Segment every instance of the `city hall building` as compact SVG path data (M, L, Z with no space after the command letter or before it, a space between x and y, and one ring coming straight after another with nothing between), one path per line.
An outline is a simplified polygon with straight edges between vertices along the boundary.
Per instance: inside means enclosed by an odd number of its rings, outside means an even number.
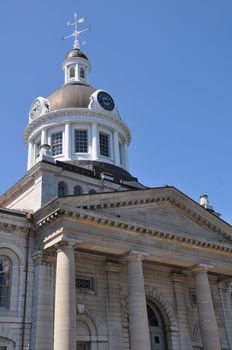
M90 63L86 55L80 49L76 33L73 49L68 53L62 66L64 73L64 86L47 97L37 97L31 105L28 125L25 130L24 139L28 149L28 173L0 197L0 350L202 350L232 349L232 315L230 293L230 284L232 273L232 227L221 219L209 203L207 196L202 196L199 204L174 187L149 188L139 183L136 177L129 172L127 151L131 138L130 130L121 117L113 98L105 90L93 88L89 82Z

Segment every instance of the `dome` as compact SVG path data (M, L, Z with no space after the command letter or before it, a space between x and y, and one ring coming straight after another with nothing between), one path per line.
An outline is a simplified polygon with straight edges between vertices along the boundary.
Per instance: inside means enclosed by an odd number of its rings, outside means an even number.
M81 51L78 49L74 49L68 53L66 57L68 59L74 58L76 57L83 58L87 60L88 60L87 56Z
M91 87L91 86L78 83L76 84L68 84L61 88L57 90L47 97L49 105L49 111L51 111L68 108L88 108L89 102L90 104L90 98L92 94L97 90Z

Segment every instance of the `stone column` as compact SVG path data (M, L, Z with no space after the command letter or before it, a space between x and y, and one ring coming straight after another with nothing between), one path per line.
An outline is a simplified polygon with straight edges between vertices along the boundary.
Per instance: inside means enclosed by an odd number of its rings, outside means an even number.
M192 271L195 277L195 285L197 301L200 328L203 345L204 350L221 350L220 340L217 325L216 320L209 283L208 278L207 271L213 267L204 264L200 264L193 267Z
M120 286L120 280L119 276L120 268L120 264L111 262L105 262L105 270L107 271L108 303L108 316L109 338L109 350L123 350L122 333L121 305Z
M147 312L145 291L144 286L144 282L142 262L143 258L142 254L138 253L131 253L126 258L128 265L128 301L129 323L130 336L131 350L150 350L150 338L148 322Z
M172 273L171 277L173 282L174 292L176 307L177 314L179 327L180 337L180 344L179 346L180 350L192 349L192 345L188 320L186 307L185 300L184 281L185 277L183 274L179 273Z
M54 280L53 267L52 260L48 258L44 258L41 251L40 251L33 255L33 259L35 264L34 277L34 289L33 293L34 307L32 317L32 328L31 345L32 349L43 350L52 349L53 343L53 315L54 293Z
M92 158L93 160L97 160L98 158L98 141L97 128L97 124L93 123L92 126Z
M55 304L54 331L54 350L76 350L76 304L75 281L75 271L74 248L73 244L65 242L63 242L57 246L57 256L56 279Z
M114 144L114 155L115 165L120 166L120 160L119 147L119 143L118 132L116 131L115 130L113 134Z
M64 140L64 152L65 160L71 160L71 153L72 147L71 138L72 140L71 133L71 125L70 123L66 123L65 125Z

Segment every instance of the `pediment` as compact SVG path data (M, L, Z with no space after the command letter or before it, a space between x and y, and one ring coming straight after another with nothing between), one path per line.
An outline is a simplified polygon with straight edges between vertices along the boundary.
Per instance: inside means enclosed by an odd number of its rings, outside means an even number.
M192 239L203 240L215 242L229 242L232 238L232 227L219 218L215 215L208 211L176 189L172 187L166 187L154 189L118 192L110 193L103 193L90 196L85 196L62 198L62 203L71 207L84 209L94 214L94 212L98 215L111 218L121 222L129 222L140 227L148 227L154 230L174 234L183 235Z

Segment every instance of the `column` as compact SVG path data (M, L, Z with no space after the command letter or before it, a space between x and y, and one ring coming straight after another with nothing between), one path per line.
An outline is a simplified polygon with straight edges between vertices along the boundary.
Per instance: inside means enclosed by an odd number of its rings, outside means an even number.
M52 349L53 343L53 319L54 289L54 279L53 266L52 259L47 257L46 260L43 256L41 251L38 251L33 257L34 262L35 266L34 273L34 288L33 295L34 305L32 317L32 328L31 345L32 349L43 350Z
M76 306L75 283L75 271L74 248L73 244L66 242L61 242L57 247L56 287L55 296L55 306L54 329L54 350L76 350Z
M97 160L98 156L98 150L97 152L98 146L98 140L97 129L97 125L98 124L94 123L92 125L92 158L93 160Z
M121 268L119 263L107 262L105 264L105 270L107 271L108 303L108 316L109 338L109 350L123 350L122 331L121 305L120 286L120 282L119 273Z
M197 300L199 319L200 328L203 345L204 350L221 350L220 342L216 320L209 283L208 278L207 271L213 267L203 264L199 264L192 268L192 272L194 273L196 294Z
M71 152L72 148L71 139L72 139L71 134L71 125L70 123L66 123L65 125L64 140L64 152L65 160L71 160Z
M192 344L191 340L190 331L187 314L185 300L184 281L185 277L183 274L179 273L173 273L171 277L173 282L175 301L178 320L180 337L180 344L179 346L180 350L191 349L192 349Z
M41 146L47 144L48 143L47 134L47 129L43 129L41 133Z
M114 145L114 155L115 165L119 166L121 165L120 162L119 145L118 131L114 131L113 135Z
M144 282L142 262L143 258L142 254L132 253L126 258L128 265L128 301L129 323L130 336L131 350L150 350L150 339L148 321L147 312L145 291L144 286Z
M29 141L28 146L28 159L27 170L29 170L33 165L33 145L32 141Z

